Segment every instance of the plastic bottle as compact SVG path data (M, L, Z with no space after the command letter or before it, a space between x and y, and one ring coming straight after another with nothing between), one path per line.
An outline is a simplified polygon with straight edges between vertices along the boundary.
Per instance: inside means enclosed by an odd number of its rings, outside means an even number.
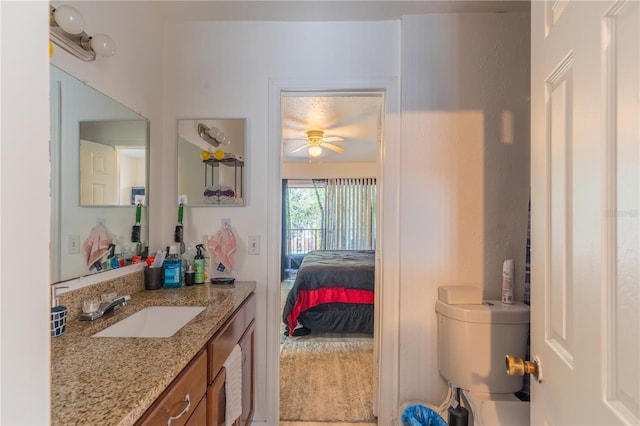
M195 255L193 263L195 271L195 277L194 284L204 284L205 280L204 278L205 274L205 258L202 252L203 246L202 244L196 245L197 254Z
M509 304L514 303L514 285L513 281L514 275L514 264L513 260L508 259L503 262L502 281L502 303Z
M209 236L205 234L203 242L204 269L204 282L209 282L210 273L209 272L210 265L209 244Z
M194 252L193 248L190 243L186 249L180 256L182 260L182 264L183 282L184 284L184 274L186 273L188 266L193 264L194 254Z
M182 261L178 255L178 246L172 244L169 249L169 256L165 260L163 265L164 269L164 279L163 288L178 288L182 286L183 279L182 272Z

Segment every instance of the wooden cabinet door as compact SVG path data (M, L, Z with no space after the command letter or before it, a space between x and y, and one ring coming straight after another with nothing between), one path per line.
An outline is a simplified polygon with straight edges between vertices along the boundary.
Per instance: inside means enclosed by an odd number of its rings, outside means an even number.
M209 426L225 426L225 406L226 402L225 389L225 381L226 375L223 367L209 386L207 392L207 420L206 424Z

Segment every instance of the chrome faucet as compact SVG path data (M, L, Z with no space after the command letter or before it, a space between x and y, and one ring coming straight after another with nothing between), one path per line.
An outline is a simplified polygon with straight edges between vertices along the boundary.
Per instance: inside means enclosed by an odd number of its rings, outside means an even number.
M97 319L125 305L127 301L131 300L131 295L125 295L116 298L111 301L103 302L96 311L86 313L84 312L80 314L80 320L85 320L92 321Z

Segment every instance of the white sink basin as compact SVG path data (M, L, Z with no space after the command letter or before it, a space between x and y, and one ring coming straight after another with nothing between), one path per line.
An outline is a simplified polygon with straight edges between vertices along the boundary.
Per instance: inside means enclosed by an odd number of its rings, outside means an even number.
M206 308L202 307L182 306L151 306L143 309L93 335L93 337L170 337Z

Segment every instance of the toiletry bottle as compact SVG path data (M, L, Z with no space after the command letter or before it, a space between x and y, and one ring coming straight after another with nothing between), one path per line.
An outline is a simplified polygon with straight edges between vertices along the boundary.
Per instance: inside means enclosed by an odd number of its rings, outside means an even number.
M169 249L169 256L165 260L163 265L164 269L164 281L163 288L178 288L182 286L182 261L178 255L178 245L171 245Z
M195 270L195 279L194 284L203 284L205 280L204 281L205 269L205 258L202 252L203 246L201 243L196 246L197 253L194 258L193 262Z
M112 258L111 256L111 269L116 269L120 267L121 266L121 262L120 261L122 248L118 245L117 244L114 248L114 254Z
M509 259L504 261L503 265L502 278L502 303L509 304L514 303L514 264L513 260Z
M184 276L188 268L188 266L193 264L194 256L194 250L191 244L190 243L182 254L180 254L180 258L182 259L182 264L183 282L184 284Z
M204 268L204 282L209 282L210 273L209 270L210 266L209 243L209 236L205 234L203 242Z

